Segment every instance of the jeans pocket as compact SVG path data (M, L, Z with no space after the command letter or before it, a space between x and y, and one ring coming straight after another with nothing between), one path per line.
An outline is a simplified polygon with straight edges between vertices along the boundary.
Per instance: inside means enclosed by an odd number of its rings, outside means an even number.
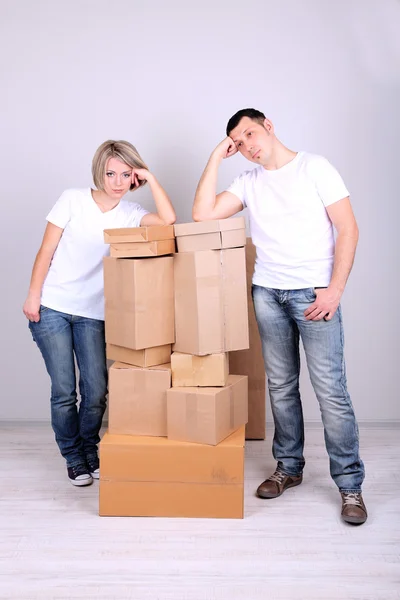
M304 294L306 298L309 302L314 302L316 298L316 292L314 287L309 287L311 288L305 288L304 290Z
M39 312L41 313L46 311L50 309L49 308L45 306L41 305L40 306Z

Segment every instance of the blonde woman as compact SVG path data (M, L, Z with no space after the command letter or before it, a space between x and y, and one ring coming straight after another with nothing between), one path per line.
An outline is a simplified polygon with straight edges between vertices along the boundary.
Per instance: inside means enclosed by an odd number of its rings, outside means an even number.
M108 252L108 246L104 244L103 230L108 228L145 226L171 224L175 222L175 211L166 193L133 146L129 142L108 140L99 147L93 159L92 172L96 189L68 189L63 193L47 216L47 224L42 243L34 263L29 292L23 308L34 340L41 351L51 382L51 421L59 449L67 464L68 478L74 486L90 485L100 475L97 447L102 419L106 407L107 377L105 350L103 284L103 258ZM157 210L152 214L125 198L127 192L134 191L147 183L150 187ZM78 410L75 371L75 357L79 370L79 386L81 401Z

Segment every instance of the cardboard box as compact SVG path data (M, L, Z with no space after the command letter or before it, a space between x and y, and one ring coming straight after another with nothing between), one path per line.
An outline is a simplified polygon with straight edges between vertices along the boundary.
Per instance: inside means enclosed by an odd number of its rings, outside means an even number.
M207 446L182 442L176 442L163 438L152 437L120 436L105 434L100 444L100 465L99 512L101 516L145 516L168 517L217 518L243 518L244 505L244 426L217 446Z
M117 243L110 245L110 256L117 258L146 257L151 257L172 254L175 252L175 242L174 238L169 240L164 240L147 242Z
M227 385L221 388L208 387L204 388L194 387L172 388L167 391L167 425L168 439L216 445L240 427L246 424L248 419L248 381L247 376L229 375Z
M265 439L266 431L266 378L260 337L252 300L251 293L252 279L256 254L256 249L252 242L251 238L247 238L246 253L247 286L248 296L249 318L249 335L250 345L249 349L230 353L229 357L230 371L232 373L244 374L248 376L249 386L249 396L248 409L249 413L248 422L246 426L246 439Z
M178 252L191 252L205 250L241 247L246 246L246 241L245 220L243 216L238 218L208 221L180 224L174 226Z
M171 359L171 344L138 350L134 350L110 344L106 344L106 355L107 359L141 367L148 367L170 363Z
M222 386L226 385L229 372L229 364L228 353L221 353L202 356L198 356L174 352L171 357L172 387L200 386L205 387Z
M139 243L162 240L174 239L174 225L165 225L163 226L154 226L130 228L122 228L108 229L104 230L104 242L111 244L141 242Z
M215 250L174 254L175 317L175 331L176 339L173 351L197 355L204 355L249 348L245 255L245 248Z
M174 297L173 274L173 257L165 257L134 259L120 259L104 257L105 303L105 330L107 343L136 350L174 343Z
M109 370L109 432L113 434L163 436L167 436L167 402L166 393L171 385L171 373L170 364L155 366L144 369L139 367L122 363L114 363Z

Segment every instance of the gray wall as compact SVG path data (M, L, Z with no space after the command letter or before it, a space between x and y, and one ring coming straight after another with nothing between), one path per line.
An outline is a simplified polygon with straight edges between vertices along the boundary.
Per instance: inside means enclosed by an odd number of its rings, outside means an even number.
M356 263L343 301L349 386L359 419L368 421L400 419L396 374L399 332L396 285L398 277L398 182L397 149L399 137L400 71L399 3L395 0L373 1L254 0L250 3L227 0L204 2L101 0L37 1L1 2L1 81L0 110L3 134L0 149L2 170L2 335L0 419L48 419L49 382L41 357L30 336L21 308L26 294L32 264L43 234L46 214L64 188L91 185L90 166L95 148L108 137L132 140L171 195L181 222L191 219L191 206L197 182L211 150L223 138L225 122L236 110L250 105L261 109L274 121L279 138L292 149L302 149L326 155L340 171L349 187L361 234ZM219 185L220 191L243 169L252 166L237 156L222 164ZM320 419L318 408L305 372L302 381L305 416L308 420ZM136 193L134 198L151 208L147 189Z

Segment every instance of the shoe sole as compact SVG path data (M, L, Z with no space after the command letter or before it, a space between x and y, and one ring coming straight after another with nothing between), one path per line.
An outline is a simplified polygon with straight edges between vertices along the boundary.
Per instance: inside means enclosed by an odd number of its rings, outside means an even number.
M257 491L257 496L263 499L273 499L278 497L282 495L287 489L298 486L302 483L302 479L300 481L292 483L286 486L282 491L282 492L276 495L269 495L265 494L261 491Z
M366 522L367 518L368 517L363 518L353 517L346 517L346 518L342 516L342 520L347 523L354 525L360 525Z
M98 480L100 476L100 474L98 473L90 473L91 477L94 479Z
M69 479L72 485L79 487L90 485L93 483L93 478L91 477L90 479L82 480L75 480Z

